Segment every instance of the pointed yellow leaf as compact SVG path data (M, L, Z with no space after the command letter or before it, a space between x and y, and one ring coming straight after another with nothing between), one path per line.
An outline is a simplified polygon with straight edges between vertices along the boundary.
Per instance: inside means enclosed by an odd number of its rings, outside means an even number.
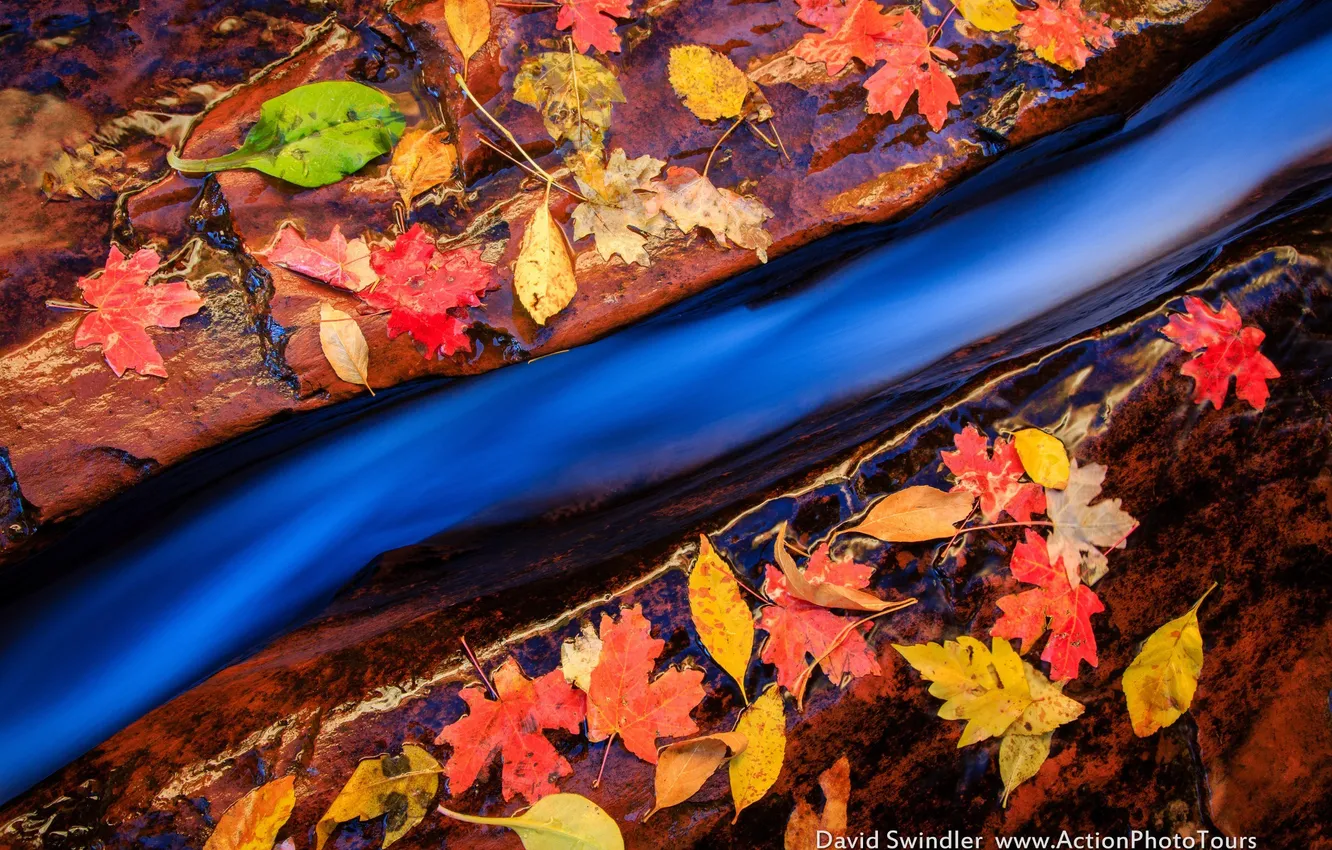
M971 512L974 502L973 495L958 489L946 491L927 486L912 486L888 495L875 503L861 522L847 531L869 535L885 542L917 542L952 537L957 531L955 525L964 520Z
M316 826L316 850L321 850L339 824L351 820L368 820L392 813L390 820L386 825L382 847L386 848L398 840L424 818L438 791L440 764L421 747L410 743L403 746L401 755L393 756L386 754L360 761L352 776Z
M1011 728L1004 736L1001 742L999 754L999 763L1000 775L1004 785L1002 805L1006 807L1009 796L1019 785L1035 776L1048 757L1053 733L1035 735L1017 734Z
M562 230L554 221L549 212L547 200L534 213L523 236L514 270L514 285L520 301L538 325L545 325L547 320L565 308L577 292L570 247Z
M1019 22L1014 4L1009 0L957 0L956 5L964 19L981 30L992 32L1005 31L1017 26Z
M1028 476L1034 481L1042 486L1050 489L1061 490L1067 486L1070 470L1068 454L1062 442L1055 437L1037 429L1023 429L1014 434L1014 446Z
M517 817L483 817L463 814L441 807L440 811L448 817L464 822L509 828L516 833L526 850L623 850L624 842L617 824L606 812L585 797L569 793L558 793L544 797Z
M684 802L695 794L727 758L737 756L747 748L747 739L741 732L731 732L703 736L670 744L660 750L655 778L655 804L644 820L659 810Z
M735 821L745 808L761 799L777 780L783 764L786 745L784 700L780 688L772 687L757 698L742 714L734 731L744 735L748 743L746 750L729 762L729 774L731 790L736 809Z
M734 118L740 115L751 84L748 78L729 58L706 47L695 45L685 45L671 48L668 70L670 83L687 108L702 120L711 121L721 118Z
M694 567L689 574L688 589L691 617L701 642L719 666L737 682L746 701L744 678L753 650L755 633L752 614L741 595L739 585L730 567L714 549L706 535L700 535L699 553Z
M204 845L203 850L272 850L277 833L290 817L295 804L294 775L287 775L252 790L227 809L219 819L215 829Z
M389 171L403 201L410 210L412 198L441 184L454 179L458 158L456 146L443 141L440 133L435 130L416 128L406 132L395 147Z
M993 638L990 650L973 638L962 636L957 640L913 646L893 646L931 684L930 695L946 700L937 713L942 719L962 719L968 721L957 746L961 747L1003 734L1031 705L1032 697L1021 659L1005 639Z
M445 0L445 21L450 34L462 55L465 63L485 44L491 33L491 10L489 0Z
M365 386L370 389L368 382L368 347L365 338L356 321L352 316L325 303L321 303L320 320L320 341L323 352L338 378L347 382Z
M1123 688L1135 735L1144 737L1173 724L1191 706L1204 660L1204 654L1197 613L1202 602L1217 585L1213 584L1187 613L1159 627L1146 641L1141 651L1123 674Z

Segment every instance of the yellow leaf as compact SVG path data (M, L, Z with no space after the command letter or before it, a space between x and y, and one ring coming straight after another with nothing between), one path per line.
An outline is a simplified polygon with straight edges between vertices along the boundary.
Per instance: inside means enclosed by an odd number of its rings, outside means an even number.
M888 495L874 504L861 522L847 531L869 535L885 542L916 542L952 537L957 531L955 525L968 517L974 504L974 497L969 493L956 489L948 492L927 486L912 486Z
M1063 683L1052 683L1030 664L1024 661L1023 667L1032 702L1022 713L1009 731L1016 734L1035 735L1051 732L1056 728L1077 718L1085 711L1084 706L1062 693Z
M1023 429L1014 434L1014 446L1026 472L1032 480L1044 487L1061 491L1067 486L1070 470L1068 454L1061 441L1055 437L1037 429Z
M870 612L900 605L899 601L887 601L864 591L828 582L813 583L805 579L803 571L798 568L787 549L786 538L786 525L784 521L777 528L774 557L787 581L789 593L799 599L821 607Z
M979 29L991 32L998 32L1011 29L1019 24L1015 8L1011 0L957 0L956 5L963 18Z
M1204 660L1204 654L1197 612L1204 599L1217 585L1213 584L1185 615L1165 623L1153 633L1123 675L1123 687L1134 732L1140 737L1145 737L1162 728L1172 725L1191 706Z
M753 615L741 595L741 591L729 565L716 553L706 535L700 535L699 555L687 581L691 616L701 642L719 666L738 683L743 698L747 701L744 684L745 674L753 651L754 635Z
M514 285L520 301L538 325L545 325L547 320L565 308L577 292L570 247L562 230L553 220L548 210L549 188L546 199L534 213L523 236L514 270Z
M558 793L544 797L517 817L483 817L463 814L441 807L440 811L449 817L469 823L505 827L516 832L526 850L624 850L623 839L617 824L605 811L580 794Z
M784 838L784 850L807 850L818 846L818 831L822 830L836 838L844 835L847 824L847 806L851 789L849 760L843 756L820 775L819 784L824 794L825 802L823 812L816 816L811 806L803 799L797 800L797 806L788 823Z
M450 34L464 59L464 75L466 75L466 63L486 43L491 31L491 12L489 0L445 0L445 21Z
M366 340L355 319L346 313L335 308L326 303L321 303L320 320L320 341L323 352L338 378L344 381L365 386L370 389L368 382L368 348Z
M593 234L599 255L606 261L617 254L627 263L650 265L644 234L660 237L671 227L669 219L648 204L653 195L646 192L665 162L646 155L629 160L623 150L616 148L603 166L600 156L581 151L565 159L574 174L581 190L592 201L581 203L573 210L572 221L576 240Z
M783 764L786 744L784 703L780 688L772 687L760 696L743 712L734 731L744 735L748 743L746 750L729 762L729 776L732 794L736 809L735 821L745 808L761 799L777 780Z
M993 638L991 651L974 638L962 636L956 641L946 641L943 645L932 643L914 646L893 645L923 677L931 681L930 694L946 701L937 714L944 719L963 719L968 721L957 746L961 747L1000 735L1031 705L1032 699L1021 659L1005 639Z
M1001 742L999 754L999 763L1000 775L1004 785L1002 805L1006 807L1009 796L1019 785L1035 776L1048 757L1053 733L1036 735L1016 734L1011 728L1004 736Z
M676 805L687 800L695 794L726 758L737 756L747 748L747 740L741 732L731 732L703 736L670 744L660 750L655 778L655 804L644 820L659 810Z
M609 69L591 57L564 51L551 51L533 55L523 63L514 79L514 99L539 110L542 114L546 130L557 143L567 139L579 150L601 150L610 123L613 104L626 102L622 89Z
M711 121L721 118L734 118L740 115L750 86L749 78L728 58L708 48L697 45L685 45L671 48L668 69L670 83L687 108L702 120Z
M295 804L294 775L287 775L252 790L227 809L218 820L216 827L205 844L203 850L272 850L277 833L290 817Z
M589 691L591 674L599 662L603 645L601 638L590 623L582 622L580 634L563 642L561 649L561 667L565 680L585 692Z
M440 134L435 130L416 128L405 132L394 150L389 172L406 206L410 209L412 198L454 178L458 159L456 146L443 141Z
M352 776L316 826L316 850L320 850L340 823L356 819L369 820L389 813L382 847L386 848L398 840L423 819L438 791L440 764L427 752L415 744L404 744L401 755L391 756L386 754L360 761Z

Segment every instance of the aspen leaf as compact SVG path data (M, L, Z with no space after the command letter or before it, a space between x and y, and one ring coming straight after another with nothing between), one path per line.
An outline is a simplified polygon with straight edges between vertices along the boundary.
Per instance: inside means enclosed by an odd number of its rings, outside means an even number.
M1120 499L1101 500L1092 506L1091 501L1100 495L1107 467L1094 463L1080 468L1075 461L1071 461L1068 481L1064 490L1049 490L1046 495L1047 515L1055 526L1048 539L1049 557L1052 563L1062 559L1067 572L1070 585L1075 586L1081 581L1090 587L1104 575L1108 567L1106 556L1099 547L1120 547L1136 525L1134 518L1120 508Z
M405 206L410 209L413 198L454 178L458 158L456 146L444 141L437 130L417 128L405 133L394 150L389 172Z
M1018 431L1013 438L1013 445L1025 471L1032 480L1043 487L1055 490L1062 490L1067 486L1070 469L1068 454L1062 442L1057 438L1041 430L1029 428Z
M746 700L744 681L754 644L754 627L752 615L742 596L738 583L730 567L714 549L706 535L700 535L699 552L695 565L689 574L688 589L691 617L701 642L717 664L735 680Z
M1153 633L1123 675L1123 687L1134 732L1138 737L1145 737L1176 722L1191 706L1204 660L1204 654L1197 613L1206 596L1215 588L1214 584L1185 614L1164 624Z
M561 669L566 680L586 693L590 689L591 672L599 662L603 646L602 641L591 623L585 622L581 626L579 635L564 641L561 647Z
M846 531L869 535L885 542L916 542L952 537L956 532L956 524L966 519L973 507L974 497L971 493L959 490L948 492L928 486L921 485L909 487L891 494L873 504L863 520Z
M593 58L569 51L549 51L531 56L521 65L513 83L515 100L537 109L542 115L546 130L557 143L568 139L579 150L602 150L605 134L610 127L613 104L627 101L617 80L608 68Z
M468 62L486 42L491 33L491 10L489 0L445 0L444 12L446 25L464 60L464 76Z
M796 598L820 607L872 612L880 610L899 603L884 600L867 592L826 578L827 574L821 569L813 581L797 567L787 548L786 541L786 525L783 521L777 528L774 557L786 581L786 591ZM826 545L815 551L826 561L830 561ZM868 582L869 574L864 576L864 583Z
M729 58L709 48L697 45L674 46L670 52L668 71L670 83L687 108L702 120L711 121L721 118L736 118L741 114L750 86L750 80Z
M289 774L252 790L227 809L218 820L216 827L204 845L203 850L272 850L278 832L290 817L295 803L294 776Z
M851 788L849 760L843 756L819 776L819 785L823 792L825 801L823 811L816 815L812 807L804 799L799 799L787 826L784 838L784 850L806 850L817 847L818 832L822 830L836 838L844 835L847 825L847 807Z
M1052 739L1052 733L1036 735L1015 734L1011 728L1002 738L999 751L999 768L1004 787L1002 804L1005 808L1010 795L1020 784L1034 777L1048 757Z
M368 348L366 340L356 321L352 316L325 303L321 303L319 335L323 352L338 378L346 382L365 386L370 389L368 382Z
M658 811L686 801L696 793L726 759L741 754L747 748L747 739L741 732L730 732L703 736L670 744L660 750L655 778L655 801L653 809L644 817L645 821Z
M520 301L538 325L545 325L548 319L565 308L577 292L571 251L562 229L554 221L548 209L549 193L547 189L547 197L534 213L523 235L514 269L514 285Z
M463 814L441 807L440 811L450 818L469 823L508 828L516 832L526 850L623 850L624 842L617 824L605 811L583 796L569 793L559 793L544 797L517 817L484 817Z
M1005 31L1017 26L1019 22L1016 9L1011 0L958 0L957 5L958 10L965 20L979 29L990 32Z
M783 764L786 744L784 699L779 688L773 687L764 692L742 714L734 731L743 735L749 744L744 752L732 759L729 764L729 778L736 811L734 822L745 808L761 799L777 780Z
M395 756L386 754L360 761L352 776L316 825L316 850L321 850L339 824L351 820L369 820L387 814L383 847L387 848L402 837L423 819L438 790L440 764L421 747L410 743L403 745L402 754Z

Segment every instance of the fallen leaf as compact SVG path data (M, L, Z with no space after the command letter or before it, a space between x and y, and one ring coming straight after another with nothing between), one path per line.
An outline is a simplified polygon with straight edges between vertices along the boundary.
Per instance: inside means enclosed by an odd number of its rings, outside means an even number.
M346 382L365 386L374 394L368 383L368 347L364 336L355 319L348 314L325 303L321 303L320 322L320 341L323 352L338 378Z
M146 170L143 166L129 164L121 151L96 145L86 141L71 152L62 150L49 162L42 174L42 191L49 200L88 198L96 200L110 200L123 191L141 183Z
M440 811L448 817L464 822L512 829L519 837L526 850L624 850L623 839L617 824L606 812L586 798L576 794L558 793L543 798L520 815L513 817L483 817L463 814L441 807Z
M810 553L806 570L802 572L791 557L786 545L786 525L783 521L777 528L774 557L784 577L786 592L797 599L817 606L867 612L880 611L899 603L885 600L859 589L867 585L873 573L872 567L849 561L832 561L827 540Z
M585 53L589 47L595 47L605 53L621 51L621 41L615 30L617 23L613 17L629 17L630 0L559 0L561 6L556 22L557 29L572 29L572 38L579 54Z
M564 641L561 647L561 669L566 680L584 692L589 691L591 672L599 662L603 646L601 639L590 623L583 621L579 635Z
M840 73L853 58L871 66L877 62L877 51L881 41L902 23L897 14L885 13L882 6L872 0L848 0L842 3L835 0L796 0L800 8L796 15L802 22L821 28L826 32L806 34L792 49L792 54L808 63L825 63L828 74L834 76Z
M316 825L316 850L321 850L341 822L360 819L364 822L388 814L382 847L386 848L401 838L424 818L438 791L440 766L430 754L416 744L403 744L401 755L386 755L360 760L351 778Z
M773 239L761 225L774 214L758 199L740 195L728 189L715 187L708 178L691 168L673 166L667 169L665 179L654 184L660 209L668 215L682 232L687 234L699 226L710 231L721 247L726 248L728 238L740 247L754 250L761 262L767 262L767 248Z
M741 732L730 732L703 736L670 744L660 750L655 779L655 801L653 809L644 817L645 821L658 811L686 801L696 793L724 761L743 752L747 746L747 740Z
M520 301L536 323L544 326L547 320L564 309L570 302L577 291L573 265L572 252L562 229L553 221L548 208L549 188L546 198L533 214L523 235L514 269L514 287Z
M183 318L198 313L204 299L182 282L148 285L147 281L159 268L160 260L153 248L143 248L127 259L116 245L112 245L103 273L99 276L79 278L78 283L85 301L98 309L85 315L75 334L74 343L76 350L95 344L101 345L107 363L119 378L127 370L163 378L167 376L163 360L146 328L150 326L175 328Z
M486 690L478 685L465 688L458 694L468 705L468 714L441 730L434 744L449 744L453 750L443 772L449 780L449 794L455 798L471 787L497 750L502 761L502 795L507 802L519 793L531 802L556 791L555 779L572 774L572 767L543 734L544 730L560 729L577 734L586 712L584 695L566 683L563 673L555 669L532 681L526 678L516 660L510 657L493 673L492 682L499 699L486 699Z
M688 578L688 594L691 617L700 640L714 660L738 684L743 699L747 702L744 681L754 644L754 625L750 609L742 597L739 585L730 567L715 550L706 535L700 535L698 556Z
M1217 585L1213 584L1185 614L1161 626L1145 642L1142 649L1124 673L1122 683L1134 732L1138 737L1145 737L1174 723L1191 706L1204 660L1204 654L1197 613L1202 603Z
M464 60L464 77L467 73L467 65L471 57L475 55L489 38L491 30L491 13L490 0L445 0L444 12L446 25Z
M999 768L1004 787L1002 805L1006 807L1010 795L1019 785L1035 776L1048 757L1050 750L1053 733L1047 733L1040 735L1025 735L1015 734L1011 728L1002 738L999 751Z
M861 522L841 533L859 533L874 537L885 542L918 542L951 537L957 532L956 524L963 521L971 514L975 496L959 487L949 492L928 486L917 485L895 492L875 502Z
M253 789L228 808L218 820L215 828L204 845L203 850L272 850L278 832L289 818L295 805L294 776L289 774Z
M967 723L957 746L961 747L1001 735L1033 703L1021 659L1005 640L993 638L991 650L975 639L965 635L943 644L930 643L914 646L893 646L926 679L931 681L930 694L945 701L937 716L946 719L965 719Z
M1037 483L1021 481L1023 466L1012 440L997 438L991 455L987 439L971 424L953 437L957 451L941 453L942 461L956 479L956 488L978 498L982 515L986 523L995 523L1005 511L1017 522L1029 523L1033 516L1045 512L1045 499L1043 487Z
M405 206L410 209L413 198L437 186L453 180L458 162L457 147L444 141L440 132L436 129L415 128L406 132L395 147L389 170L390 175L399 192ZM462 3L467 3L473 0L456 0ZM486 0L479 0L482 6Z
M619 622L603 613L599 631L603 646L600 662L592 672L588 697L588 740L594 743L620 736L627 750L649 763L657 763L656 738L690 735L699 730L689 714L703 700L703 671L696 669L670 668L655 679L650 678L666 642L650 637L650 625L638 605L622 610Z
M1032 50L1042 59L1071 71L1081 69L1094 54L1096 49L1113 47L1114 35L1103 23L1109 18L1105 13L1083 12L1080 0L1034 0L1036 8L1017 12L1022 27L1018 31L1019 43L1024 47Z
M651 182L665 163L646 155L630 160L621 149L615 149L603 167L595 157L595 165L584 165L581 158L576 160L575 178L583 194L593 201L581 203L573 210L572 219L575 240L593 235L599 255L606 261L617 254L626 262L647 266L650 262L644 234L657 237L664 235L670 226L670 220L654 208Z
M1105 609L1096 594L1080 581L1070 586L1067 568L1056 559L1052 564L1046 541L1033 530L1027 529L1025 540L1014 547L1010 568L1014 578L1039 588L1001 597L996 603L1003 614L990 630L993 636L1020 639L1023 653L1043 634L1048 620L1051 634L1041 659L1051 664L1051 678L1061 681L1076 678L1080 662L1084 661L1094 668L1098 665L1095 639L1089 617Z
M290 226L281 228L273 245L264 252L263 256L274 264L347 291L360 292L379 280L370 263L371 250L363 238L358 237L348 242L340 231L340 226L335 225L327 241L306 239Z
M598 61L582 54L565 51L552 51L535 54L524 61L514 79L514 100L537 109L542 115L546 130L557 143L568 139L579 150L600 151L611 122L613 104L626 102L625 96L613 73Z
M905 9L895 15L901 23L877 43L876 56L886 63L863 83L867 91L867 111L872 114L889 113L896 119L901 117L913 93L917 94L918 111L935 131L941 130L946 120L949 105L961 105L955 85L938 60L952 61L958 59L954 53L935 45L927 29L913 11Z
M1047 490L1047 515L1055 526L1048 540L1049 556L1052 561L1062 560L1068 572L1068 580L1072 587L1080 581L1093 586L1105 573L1108 567L1106 556L1098 547L1122 547L1137 523L1132 516L1121 509L1119 499L1103 500L1092 506L1090 502L1100 494L1107 467L1095 463L1080 467L1072 460L1068 481L1064 490Z
M796 808L788 822L784 837L784 850L806 850L819 846L818 839L819 830L835 839L844 836L847 825L847 807L851 788L849 760L843 756L819 776L819 784L824 794L825 802L823 811L817 815L805 799L797 799Z
M1172 314L1162 333L1186 351L1197 355L1182 366L1179 373L1193 378L1195 384L1194 401L1199 404L1209 400L1218 411L1224 404L1231 376L1235 377L1236 394L1256 409L1264 409L1269 393L1266 381L1280 376L1278 368L1258 350L1266 335L1256 326L1243 327L1238 311L1230 302L1224 301L1220 312L1214 311L1200 298L1189 296L1185 298L1186 314Z
M729 762L729 776L732 795L736 810L733 824L744 809L763 798L779 777L784 760L786 742L784 701L779 688L770 688L757 698L740 716L735 732L744 735L748 745L744 751Z
M1069 471L1069 458L1063 443L1056 437L1038 429L1030 428L1020 430L1013 436L1013 445L1023 468L1031 479L1041 486L1049 489L1062 490L1067 486Z
M741 113L751 85L749 78L727 57L709 48L698 45L684 45L671 48L668 66L669 83L688 109L702 120L713 121L722 118L737 118Z
M1017 734L1038 735L1048 733L1081 716L1085 709L1083 705L1062 693L1063 683L1050 681L1025 660L1022 665L1031 701L1008 731Z
M981 30L991 32L998 32L1008 30L1018 25L1019 21L1016 8L1011 0L957 0L956 7L966 21Z

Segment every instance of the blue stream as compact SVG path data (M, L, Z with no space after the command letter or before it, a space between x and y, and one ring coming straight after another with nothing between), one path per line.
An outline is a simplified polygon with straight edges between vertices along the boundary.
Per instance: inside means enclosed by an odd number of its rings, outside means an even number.
M1131 130L1096 146L1096 156L879 247L787 299L646 323L580 349L416 395L309 441L188 498L165 526L4 611L0 648L0 800L9 799L146 711L327 598L376 555L479 519L511 518L579 495L622 493L698 467L820 411L875 393L960 347L1020 325L1155 262L1217 244L1253 207L1263 183L1332 145L1332 39L1316 4L1287 4L1301 23L1238 36L1134 119ZM1159 294L1144 285L1122 309Z

